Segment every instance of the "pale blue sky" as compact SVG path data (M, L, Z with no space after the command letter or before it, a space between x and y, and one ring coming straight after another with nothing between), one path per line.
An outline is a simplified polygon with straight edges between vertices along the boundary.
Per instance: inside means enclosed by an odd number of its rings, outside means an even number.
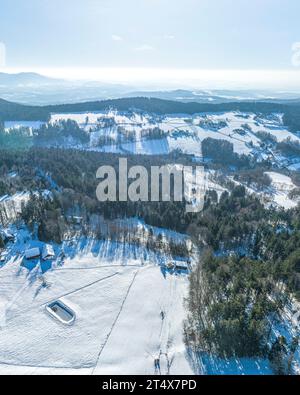
M291 48L294 42L300 41L300 0L61 0L0 0L0 42L5 42L7 55L7 67L156 67L177 68L192 68L285 69L291 67Z
M6 71L36 71L49 75L70 78L101 79L109 82L142 83L148 80L149 84L180 86L222 87L270 87L300 89L300 0L0 0L0 40L6 47L0 45L0 68L4 63L4 52L6 52Z

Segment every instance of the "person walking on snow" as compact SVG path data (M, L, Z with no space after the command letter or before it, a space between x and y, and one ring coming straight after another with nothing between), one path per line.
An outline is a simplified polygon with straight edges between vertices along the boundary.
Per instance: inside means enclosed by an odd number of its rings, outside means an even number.
M160 370L160 362L159 358L156 358L154 361L155 370Z

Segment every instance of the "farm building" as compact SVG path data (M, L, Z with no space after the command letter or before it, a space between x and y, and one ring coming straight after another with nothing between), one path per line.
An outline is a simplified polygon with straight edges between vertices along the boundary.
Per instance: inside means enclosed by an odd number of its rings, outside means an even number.
M8 255L7 252L3 251L5 252L0 252L0 263L4 263L6 260Z
M180 271L184 271L188 272L189 270L189 264L185 261L175 261L174 264L174 269Z
M175 260L173 261L169 261L165 266L168 270L183 271L188 272L190 269L189 263L187 261L179 260Z
M40 249L38 248L34 248L26 250L24 256L25 254L25 258L29 260L29 259L33 259L41 257L40 256Z
M168 262L166 265L167 269L171 270L174 269L174 263L172 262Z
M55 258L55 253L53 248L52 245L46 244L45 244L42 251L42 259L45 260L51 260Z
M15 240L15 236L7 230L1 230L0 233L0 235L3 241L6 242L13 241Z
M83 221L83 217L77 216L68 216L67 218L69 222L75 225L81 225Z

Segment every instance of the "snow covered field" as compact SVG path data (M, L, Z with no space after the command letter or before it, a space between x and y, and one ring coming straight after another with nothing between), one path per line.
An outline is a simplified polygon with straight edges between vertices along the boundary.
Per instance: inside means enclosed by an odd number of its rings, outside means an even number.
M267 207L274 206L279 208L290 209L297 207L300 200L298 197L292 199L290 196L290 192L297 190L297 186L295 185L290 177L277 172L266 172L265 174L269 176L271 180L271 185L263 190L263 191L255 189L254 187L246 185L233 179L232 177L230 178L235 184L244 186L249 194L253 194L258 196Z
M21 266L21 258L12 257L0 271L1 287L0 307L1 327L0 350L0 373L14 373L17 366L20 373L67 373L78 372L86 374L115 373L154 374L154 358L161 358L161 373L192 373L182 339L182 322L185 316L183 304L183 299L187 292L188 280L186 275L167 274L155 261L141 259L141 257L131 258L129 253L122 263L117 260L101 258L101 254L88 254L84 252L78 257L69 257L63 267L57 266L43 275L43 280L48 286L43 288L41 280L42 273L39 263L29 272L26 268ZM52 319L46 312L45 307L49 302L60 299L76 313L76 323L71 327L66 327ZM117 254L117 247L108 250L114 250ZM163 310L165 319L160 316Z
M247 114L236 112L200 114L192 116L183 114L175 115L157 116L143 115L135 113L120 113L113 111L108 112L67 114L52 114L51 122L70 119L75 121L86 130L91 130L91 149L109 152L155 155L153 154L166 154L178 149L185 153L194 155L202 158L201 143L207 137L229 141L233 144L235 153L250 155L260 148L261 140L257 133L262 132L272 135L279 142L289 138L294 141L300 141L299 137L291 133L284 127L281 114L277 114L267 117L260 117L251 113ZM124 142L96 147L100 136L105 136L117 140L119 126L133 135L133 142ZM151 140L141 139L141 131L147 129L153 129L157 127L166 133L166 137L159 140ZM113 124L108 127L101 127L100 119L108 119L113 120Z
M54 246L58 259L45 269L45 264L36 259L31 266L24 265L21 252L28 247L41 247L42 243L30 239L28 231L24 229L17 232L17 241L9 247L7 262L0 268L1 293L0 298L0 374L185 374L200 374L233 373L234 366L238 367L236 372L245 374L269 372L267 361L245 360L221 360L203 355L199 364L195 364L187 352L183 339L183 321L186 315L184 301L188 291L188 274L169 272L163 266L172 259L167 255L147 252L145 248L116 242L91 240L83 238L65 242L61 247ZM46 305L59 300L75 312L76 318L74 325L66 326L51 317L46 310ZM185 236L166 231L166 238L182 240ZM160 358L160 370L153 367L155 358ZM63 263L59 257L60 248L64 250L66 256ZM134 220L133 225L140 221Z
M268 157L271 151L262 149L262 140L260 133L270 134L278 142L288 139L300 143L300 138L287 130L283 123L283 114L274 114L267 116L259 116L253 113L228 112L218 113L204 113L192 115L180 114L163 116L159 115L134 112L119 112L112 110L99 112L52 114L50 122L54 123L63 120L73 120L90 135L90 146L84 148L96 151L127 154L164 155L176 150L202 158L202 151L201 144L204 139L209 137L228 141L233 144L235 153L250 155L255 155L257 159ZM18 128L22 126L28 127L32 130L40 127L43 122L27 122L6 122L5 127L7 131L14 127ZM141 134L158 128L165 134L160 138L148 138Z
M37 121L6 121L4 124L4 128L6 131L10 131L12 129L19 129L23 127L25 128L29 128L31 130L39 129L44 123L45 122Z
M26 205L30 198L30 192L22 191L24 192L18 192L11 196L9 195L0 196L0 206L2 213L3 218L1 218L2 222L6 223L13 222L22 211L22 207ZM46 199L52 196L51 192L47 190L43 190L45 191L41 191L41 195ZM39 193L35 191L36 192L32 192L37 195Z
M277 205L286 209L293 208L297 206L299 199L292 200L289 196L289 193L297 188L295 184L292 182L291 178L285 175L279 173L273 172L267 172L266 174L270 177L272 182L271 186L273 190L273 200Z
M6 218L2 218L3 222L7 222L15 220L18 214L20 214L22 210L22 206L27 204L29 200L30 196L30 194L26 192L20 192L22 193L17 193L12 196L7 195L0 197L0 207L3 211L3 215Z

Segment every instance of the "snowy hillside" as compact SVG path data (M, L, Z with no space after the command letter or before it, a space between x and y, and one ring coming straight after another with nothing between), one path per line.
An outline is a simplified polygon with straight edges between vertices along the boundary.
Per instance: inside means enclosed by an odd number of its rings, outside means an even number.
M62 246L66 256L63 266L59 258L43 276L44 263L37 261L28 270L23 264L22 252L25 248L42 245L30 239L29 234L25 230L17 233L17 240L10 250L6 264L1 268L0 324L1 328L0 351L0 359L1 373L13 373L17 367L21 373L72 373L73 369L82 373L97 374L102 373L161 374L154 370L153 360L160 357L161 363L161 373L192 373L187 357L182 335L182 323L185 316L183 302L188 286L187 275L163 270L163 262L168 262L170 257L147 254L145 250L135 251L128 245L91 242L87 240ZM72 327L66 327L49 316L45 308L52 300L61 300L76 313L76 321ZM60 256L58 246L54 249Z
M271 186L273 190L272 192L274 202L279 206L287 209L292 208L297 206L299 199L292 199L289 197L289 193L297 189L296 185L292 181L290 177L274 172L268 172L266 173L271 179Z
M26 206L30 198L30 192L18 192L11 196L9 195L0 196L0 205L1 213L2 217L0 218L2 224L7 224L16 220L19 215L22 211L22 207ZM47 190L41 191L41 195L46 199L51 197L51 192ZM39 193L33 190L33 194L38 195Z
M19 129L23 127L25 128L29 128L30 130L34 130L40 128L43 123L44 122L36 121L20 121L22 122L14 121L7 121L4 123L4 127L7 132L8 132L12 129Z
M22 207L26 205L28 202L30 198L30 193L26 192L20 192L22 193L17 193L12 196L6 195L0 197L0 209L1 211L0 215L1 215L0 219L2 224L6 225L13 221L17 219L17 218L20 214L22 210Z
M83 238L64 242L62 246L54 245L57 258L51 263L35 260L29 265L24 261L23 252L30 247L42 247L43 243L32 239L25 228L18 230L13 227L10 231L16 235L16 240L8 249L8 257L0 272L1 287L0 306L0 374L119 374L232 374L265 374L271 372L268 361L256 359L232 360L219 360L212 356L204 355L196 362L188 352L183 340L183 322L186 317L184 298L188 295L188 273L167 270L165 265L173 259L168 255L150 253L143 247L138 248L132 245L107 241L102 242ZM72 326L66 326L49 315L45 307L58 299L75 312L76 320ZM180 240L187 236L165 230L165 237ZM154 359L160 360L160 369L154 367ZM140 221L134 220L130 226L142 225ZM153 231L164 233L162 228Z
M125 154L163 155L178 150L185 154L193 155L198 158L202 158L202 143L204 139L211 138L219 140L224 140L232 144L235 153L249 155L260 161L267 158L277 164L287 162L291 169L296 168L299 164L299 158L285 157L276 151L270 142L274 144L288 141L299 144L300 139L297 133L291 133L283 123L283 115L278 113L267 115L251 113L235 112L205 113L190 115L185 114L169 115L159 115L151 113L132 111L121 112L114 109L100 112L64 113L52 114L50 122L53 125L60 121L73 120L86 132L89 141L87 145L70 139L65 141L66 148L82 148L88 150ZM12 128L29 127L32 131L37 129L44 123L40 122L19 122L6 122L5 127L8 132Z
M270 179L271 183L269 187L265 187L264 190L258 190L253 187L255 186L248 186L231 178L234 183L238 185L243 185L248 193L258 196L267 208L271 206L280 208L289 209L297 207L300 200L298 196L293 198L289 195L294 191L297 191L297 187L292 181L291 177L275 172L264 172Z
M51 122L70 119L75 121L87 131L91 131L91 149L97 149L107 152L126 152L136 154L166 154L178 149L185 153L201 157L201 143L204 139L209 137L228 141L233 144L235 153L258 156L271 154L261 147L262 143L260 133L266 133L272 136L279 142L289 138L293 141L300 142L299 137L291 133L284 127L281 113L263 117L252 113L227 112L229 113L202 114L191 116L185 114L174 116L159 116L147 114L129 113L119 113L115 111L98 113L64 114L52 114ZM154 140L141 137L144 130L152 130L156 128L161 129L165 134L163 138ZM98 147L100 136L105 142L105 138L109 138L111 143ZM120 130L129 137L131 141L120 141ZM110 123L108 127L104 124Z
M91 203L85 190L80 194L75 188L70 175L70 183L66 189L73 198L73 206L63 210L59 208L41 210L42 220L48 214L47 220L54 227L56 216L64 222L63 237L51 245L55 257L49 261L38 258L24 259L25 252L44 249L46 237L41 239L34 219L31 233L20 220L20 214L30 197L29 191L0 197L2 230L13 236L6 245L2 244L0 268L0 373L53 374L251 374L267 374L272 373L268 359L258 358L218 358L207 353L194 355L184 342L183 324L187 314L186 299L189 289L189 273L199 260L197 248L187 234L173 231L149 225L140 218L120 219L111 215L108 220L98 214L87 212ZM85 138L79 142L70 138L70 144L62 145L64 156L73 147L86 156L99 152L140 155L164 155L179 151L192 156L191 163L203 163L202 142L206 139L224 140L232 144L234 153L247 156L248 163L263 165L259 169L269 182L264 188L256 188L254 183L239 180L236 166L217 164L210 157L205 157L206 171L204 179L195 186L191 177L184 180L192 198L196 188L211 192L211 203L216 205L225 191L229 197L234 185L244 186L247 193L258 196L266 208L272 207L290 209L296 207L299 202L297 182L291 173L292 166L296 168L300 159L295 156L285 156L277 150L277 142L300 142L299 136L288 131L283 122L282 114L260 115L252 113L230 112L188 115L182 114L164 116L137 112L119 112L111 110L97 113L53 114L49 125L60 127L60 121L69 120L77 121ZM284 314L284 319L274 330L290 339L298 331L298 323L291 320L288 309ZM39 172L58 195L65 191L57 185L58 180L47 168L38 168ZM41 124L17 122L4 125L8 132L14 127L29 127L34 132ZM19 174L7 170L3 179L11 186L14 180L6 174ZM295 369L300 369L300 355L297 353ZM151 242L159 240L160 247L153 248ZM195 228L200 241L203 229ZM53 195L47 190L41 193L46 198ZM59 174L62 178L64 169L59 169ZM268 165L263 164L264 159L268 159ZM213 229L211 240L216 237ZM156 359L160 365L153 366Z

